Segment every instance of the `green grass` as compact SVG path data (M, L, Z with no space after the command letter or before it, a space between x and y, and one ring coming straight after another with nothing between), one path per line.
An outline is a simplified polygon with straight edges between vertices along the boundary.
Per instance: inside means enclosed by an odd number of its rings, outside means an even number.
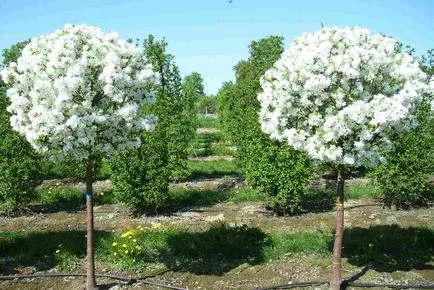
M64 210L75 210L82 209L85 205L85 194L82 192L74 188L66 186L62 186L59 182L57 185L51 187L38 190L36 199L32 202L32 206L35 211L48 212ZM107 192L101 193L99 192L95 194L94 201L95 205L108 204L112 204L115 202L113 194L111 192Z
M213 155L222 156L233 155L234 153L233 148L229 142L225 141L223 135L219 132L214 132L212 133L206 132L202 133L197 133L193 141L189 150L189 155L193 157L208 156Z
M211 117L207 117L203 115L199 115L198 118L198 128L217 128L218 126L218 119L216 118Z
M221 134L217 132L218 133L197 133L194 138L192 142L191 147L189 154L192 156L196 157L203 156L208 156L213 155L214 152L213 152L212 148L214 143L220 142L222 138Z
M165 226L143 229L134 229L130 236L119 233L96 231L95 236L96 258L101 267L111 270L139 270L149 264L162 263L167 268L199 274L221 275L245 263L252 265L261 264L295 255L313 255L320 258L329 259L332 251L334 235L331 231L321 231L268 234L257 228L250 228L246 226L232 226L218 222L198 231L184 230ZM394 225L383 225L369 228L351 228L345 230L343 254L351 264L360 267L371 263L373 269L380 271L407 271L411 269L425 269L426 265L433 262L434 248L434 230L422 227L404 228ZM20 232L0 232L0 268L3 273L11 273L25 267L34 267L39 271L50 269L54 267L60 270L73 271L85 262L86 248L85 231L36 232Z
M258 191L247 186L231 190L228 199L229 201L238 202L246 202L263 201L267 199L267 195L263 193L258 192Z
M234 161L229 161L222 160L210 161L194 161L190 160L188 163L188 168L191 173L191 177L217 177L226 175L230 175L241 176L241 170Z
M168 207L195 206L199 205L203 206L215 204L221 202L229 201L236 202L262 201L266 199L265 195L258 193L259 192L248 187L241 187L243 188L235 189L209 190L203 189L196 189L174 188L170 190L170 197Z
M348 200L353 199L372 198L377 199L381 197L381 193L378 187L367 182L353 182L351 183L346 185L345 190L345 199Z

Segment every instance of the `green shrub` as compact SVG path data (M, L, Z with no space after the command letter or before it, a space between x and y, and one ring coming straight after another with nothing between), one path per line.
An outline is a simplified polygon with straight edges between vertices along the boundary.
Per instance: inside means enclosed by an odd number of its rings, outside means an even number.
M113 157L111 161L113 192L117 200L122 202L132 207L134 214L138 215L145 213L157 213L157 210L164 205L168 197L169 172L167 168L167 148L160 143L164 140L154 133L147 133L146 139L143 140L144 144L138 149L133 149L119 153Z
M119 153L111 162L111 177L113 184L113 191L118 200L130 205L136 214L149 213L155 213L166 202L168 195L168 187L169 181L177 180L188 175L187 160L190 143L195 134L196 116L195 103L200 90L201 80L200 74L193 73L185 78L182 83L178 68L174 62L174 57L166 52L167 43L164 39L157 42L151 34L143 43L144 53L160 76L160 83L155 87L156 95L155 103L143 109L144 114L154 114L159 118L154 132L141 136L142 140L141 148Z
M434 201L434 186L427 181L434 176L434 114L430 110L429 103L419 109L419 127L407 133L395 136L393 141L394 147L384 155L388 162L375 168L371 174L371 176L379 187L383 201L386 206L390 206L394 205L399 208L406 208L418 206L426 206Z
M4 120L0 120L0 204L1 202L0 213L7 215L16 215L21 214L25 207L35 196L35 187L41 183L41 176L39 173L39 156L34 152L29 143L16 133L7 128L4 128Z
M260 192L268 195L267 200L270 206L276 213L283 214L292 214L300 212L305 195L309 194L309 184L313 176L313 167L309 159L305 156L291 149L264 139L259 142L250 144L247 150L248 154L248 161L244 163L244 169L247 183Z
M300 210L302 197L308 193L308 186L314 172L314 167L305 155L278 143L271 141L261 130L259 122L259 103L256 97L260 91L260 77L279 59L283 49L283 38L278 36L270 36L258 41L253 41L250 45L250 55L248 60L239 62L235 67L236 83L226 82L217 94L217 102L219 126L229 140L236 148L236 158L242 169L248 184L268 196L270 205L277 213L294 213Z

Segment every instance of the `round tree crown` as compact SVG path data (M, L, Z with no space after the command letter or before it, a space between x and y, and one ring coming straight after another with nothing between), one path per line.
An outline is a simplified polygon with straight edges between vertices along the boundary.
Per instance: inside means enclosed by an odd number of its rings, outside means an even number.
M399 50L397 41L390 37L372 33L365 29L353 27L341 29L332 26L313 33L306 33L295 40L274 65L261 79L262 92L257 96L261 105L260 120L262 130L274 139L284 142L298 150L306 152L309 156L321 162L349 165L364 165L371 166L385 159L381 155L382 149L392 146L389 137L392 132L407 130L417 125L414 113L415 105L420 102L425 94L433 92L428 79L419 67L418 61L410 55Z
M92 153L112 154L113 150L140 146L140 138L136 135L143 130L152 130L155 125L155 118L151 116L144 116L141 109L144 104L153 101L152 85L156 82L157 77L141 51L133 45L118 38L116 33L103 33L99 28L85 25L66 25L63 29L33 39L24 48L16 63L12 63L2 71L2 77L9 86L7 93L11 103L7 110L11 113L10 123L13 129L22 134L37 151L49 153L53 159L61 159L66 156L78 159L86 159Z

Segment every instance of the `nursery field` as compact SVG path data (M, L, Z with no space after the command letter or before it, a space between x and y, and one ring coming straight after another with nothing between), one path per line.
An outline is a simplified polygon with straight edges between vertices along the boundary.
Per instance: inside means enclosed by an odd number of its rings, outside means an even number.
M189 164L190 176L180 182L171 184L169 203L154 216L133 217L126 206L114 203L109 179L93 183L96 194L95 219L96 241L96 273L142 279L130 284L106 278L97 278L97 283L104 289L165 289L148 282L188 289L253 289L267 286L317 281L328 281L331 269L331 259L334 235L335 212L333 208L333 193L322 197L328 201L317 205L313 204L310 212L289 216L277 216L266 206L265 197L244 184L234 160L220 160L218 155L209 155L207 159L199 159L193 155ZM343 261L343 276L347 278L364 271L357 282L392 284L428 284L434 282L434 210L427 208L398 211L393 208L383 208L378 201L378 189L363 179L349 179L347 183ZM86 216L83 194L85 185L57 179L44 182L39 188L40 198L31 203L29 212L23 216L12 218L0 217L0 269L2 275L21 274L84 273L86 252L85 241ZM84 277L54 277L0 281L0 289L81 289L85 281ZM199 131L199 139L217 140L213 133ZM319 285L306 289L327 289L327 285Z
M107 33L95 26L68 24L50 34L21 41L3 50L0 73L0 289L285 289L296 288L341 290L368 287L378 289L434 289L434 49L420 55L410 46L391 37L358 27L322 27L317 31L303 34L286 47L284 37L272 34L249 43L247 58L239 60L232 68L235 78L221 83L221 87L211 95L205 87L206 80L197 70L183 76L165 37L158 39L151 34L144 38L121 40L117 33Z

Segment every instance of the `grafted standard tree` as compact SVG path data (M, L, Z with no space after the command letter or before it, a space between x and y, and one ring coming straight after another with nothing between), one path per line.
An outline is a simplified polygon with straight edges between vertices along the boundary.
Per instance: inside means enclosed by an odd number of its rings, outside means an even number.
M344 227L344 189L346 168L354 166L372 166L380 162L387 162L382 155L383 150L392 147L390 136L397 132L405 132L416 126L415 106L432 92L427 75L420 69L418 61L408 54L399 50L399 44L394 39L377 34L373 34L367 30L355 27L343 28L330 27L313 33L306 33L296 39L272 68L265 73L261 80L262 91L258 96L261 106L260 117L261 129L273 139L280 141L298 150L306 152L311 158L334 167L338 178L336 205L336 228L333 255L333 271L330 283L332 289L340 289L342 281L341 272L341 255Z
M95 289L96 285L94 269L93 220L92 157L98 155L111 155L115 150L141 146L139 135L144 130L153 130L155 124L153 116L142 115L142 106L153 101L152 87L156 79L156 75L139 49L123 40L119 40L116 33L103 33L99 28L85 25L67 25L63 28L47 35L32 39L22 50L22 54L16 62L11 63L1 72L2 78L9 85L7 92L11 105L7 108L11 115L10 122L13 129L22 134L37 151L47 153L53 161L62 161L66 156L84 162L86 170L86 199L88 217L87 232L87 289Z

